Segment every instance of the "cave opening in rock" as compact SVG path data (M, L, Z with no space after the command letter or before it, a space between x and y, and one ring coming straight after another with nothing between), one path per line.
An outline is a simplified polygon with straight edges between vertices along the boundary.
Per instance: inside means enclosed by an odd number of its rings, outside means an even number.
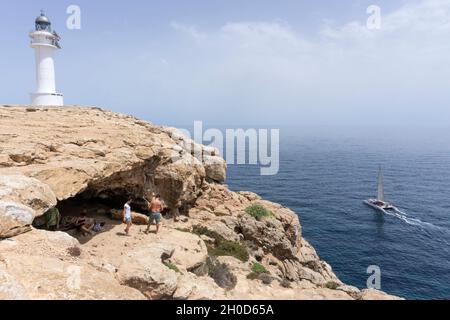
M48 228L47 222L48 217L47 213L42 216L35 219L33 226L39 229L47 229L51 231L60 231L65 232L76 238L83 244L99 233L109 231L118 225L122 225L122 213L123 207L131 195L128 190L120 189L108 190L97 193L95 190L89 189L71 198L58 202L56 207L60 213L59 226L56 228ZM146 200L142 197L135 197L131 205L132 211L141 215L144 220L149 214L148 206Z
M89 216L90 214L99 213L104 214L104 211L117 210L122 210L124 205L131 196L134 199L131 206L133 211L143 214L148 214L148 205L143 197L134 197L128 190L122 189L106 190L98 193L94 190L89 189L73 197L63 201L58 202L57 208L60 210L62 215L66 212L74 214L80 210Z

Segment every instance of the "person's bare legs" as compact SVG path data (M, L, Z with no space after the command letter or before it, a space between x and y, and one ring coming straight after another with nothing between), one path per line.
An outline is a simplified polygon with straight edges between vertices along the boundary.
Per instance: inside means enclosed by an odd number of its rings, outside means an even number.
M131 226L131 221L129 221L128 223L127 221L127 226L125 230L126 235L129 235L129 233Z
M92 230L94 226L94 225L89 226L91 227L86 227L86 225L84 225L81 227L82 235L84 236L93 235L93 231Z
M145 232L147 234L149 234L152 223L152 217L150 217L149 220L147 228Z
M160 223L157 223L156 226L156 234L158 234L160 229Z

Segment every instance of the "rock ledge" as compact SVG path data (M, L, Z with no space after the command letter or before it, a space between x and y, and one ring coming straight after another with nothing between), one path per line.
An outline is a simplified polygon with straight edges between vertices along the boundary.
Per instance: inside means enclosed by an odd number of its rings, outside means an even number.
M199 145L184 136L178 129L158 126L132 117L96 108L67 107L63 108L8 107L0 105L0 239L0 277L0 299L351 299L398 299L378 291L358 289L344 284L338 279L328 264L320 259L314 249L302 236L298 215L281 205L269 202L250 192L232 192L222 184L226 178L226 164L215 149ZM122 204L129 195L149 198L153 192L161 194L169 208L166 216L183 215L182 223L166 219L161 234L144 235L144 226L133 225L131 237L121 236L123 225L104 214ZM54 206L67 205L72 200L74 209L106 222L105 230L89 239L75 234L37 230L32 227L33 221ZM272 212L272 217L256 219L245 212L249 206L261 206Z

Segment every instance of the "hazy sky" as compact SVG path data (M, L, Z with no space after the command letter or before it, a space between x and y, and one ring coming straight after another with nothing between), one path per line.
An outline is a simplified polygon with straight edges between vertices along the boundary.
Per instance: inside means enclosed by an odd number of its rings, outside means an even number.
M2 16L0 63L2 75L0 79L0 104L29 103L29 95L35 88L34 54L29 45L28 33L34 26L34 20L43 7L61 36L63 49L56 56L57 87L65 96L66 104L94 105L132 114L162 124L192 124L194 120L203 120L206 125L248 125L381 124L450 124L450 0L370 0L310 1L292 0L278 1L258 0L108 1L0 0ZM81 30L67 30L66 25L66 8L72 4L81 6ZM365 24L369 16L366 11L370 4L381 6L382 19L381 30L369 30Z

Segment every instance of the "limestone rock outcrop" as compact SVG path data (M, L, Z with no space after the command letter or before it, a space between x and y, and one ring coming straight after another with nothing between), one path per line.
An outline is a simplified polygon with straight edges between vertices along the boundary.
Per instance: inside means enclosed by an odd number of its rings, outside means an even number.
M12 107L0 106L0 299L391 299L396 298L374 290L360 290L342 283L327 263L321 260L312 246L303 238L299 216L284 206L264 200L252 192L233 192L222 184L226 178L226 164L216 149L195 143L176 128L161 127L132 117L95 108L68 107L60 108ZM93 236L84 236L75 229L67 233L38 230L31 227L32 221L57 204L73 213L82 213L104 223L103 229ZM168 207L161 232L145 234L147 216L137 213L132 216L136 224L132 226L130 236L125 236L121 222L121 207L130 195L140 199L150 198L153 193L160 193ZM258 206L271 213L262 219L251 215L246 210L251 206ZM168 219L177 214L183 214L179 222ZM70 208L75 202L78 207Z
M0 241L0 278L7 281L0 281L0 298L12 300L13 299L76 300L141 299L145 298L140 292L127 286L120 285L115 279L114 275L103 272L99 272L82 257L73 257L68 249L79 245L78 241L65 233L34 230L8 240Z
M180 209L184 210L197 199L203 180L207 179L224 183L226 168L226 162L209 148L196 143L175 130L153 125L130 116L110 112L97 108L66 107L62 108L0 107L0 176L23 176L36 179L47 185L59 201L67 199L83 193L91 197L96 196L120 199L132 195L151 197L152 193L160 193L171 210L177 214ZM37 194L33 201L47 203L49 196L44 194ZM27 185L15 190L24 196L28 193Z
M44 213L49 209L55 206L57 202L54 194L50 188L45 184L36 179L31 178L20 175L0 175L0 238L11 237L30 230L30 227L34 219Z
M182 273L188 274L188 270L191 270L206 263L208 254L205 245L198 236L171 229L165 231L162 236L164 241L159 241L152 243L142 244L126 254L123 260L118 266L118 278L120 283L137 289L150 299L168 299L172 298L178 288L178 283ZM175 271L168 266L176 266Z

